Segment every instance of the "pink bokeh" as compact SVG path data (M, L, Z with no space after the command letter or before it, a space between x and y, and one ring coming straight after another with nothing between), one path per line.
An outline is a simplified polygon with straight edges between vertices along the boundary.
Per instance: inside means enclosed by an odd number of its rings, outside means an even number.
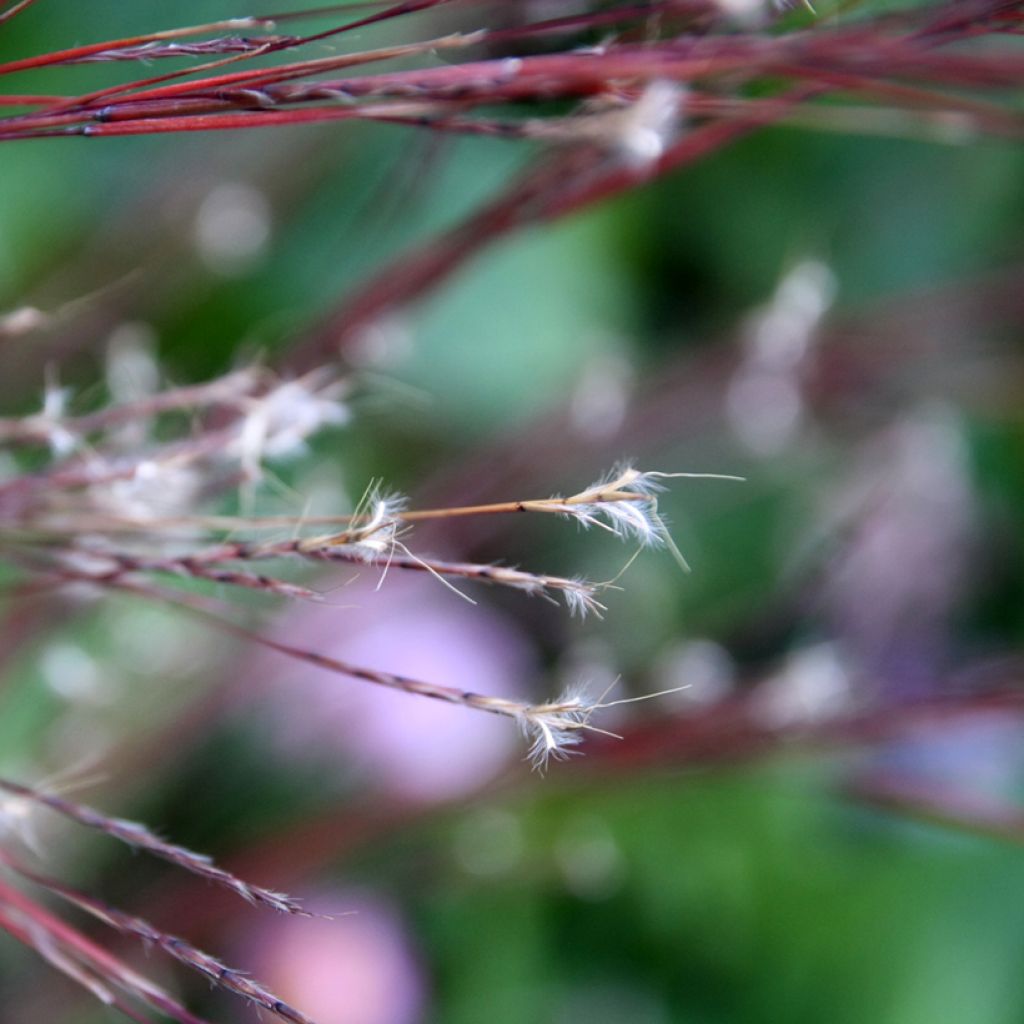
M405 799L430 800L452 798L471 791L496 774L523 746L511 721L418 696L397 692L270 654L261 657L255 673L266 682L266 709L273 719L273 736L280 752L291 758L337 758L366 776L367 782ZM526 635L510 620L483 605L472 606L434 580L401 578L392 572L378 591L370 579L336 592L332 606L305 606L292 610L275 634L291 644L363 666L457 688L514 698L523 697L537 661Z
M255 973L277 996L321 1024L411 1024L422 1019L427 996L426 980L399 915L389 904L369 892L336 892L309 902L310 910L337 915L332 918L278 918L244 940L244 957Z

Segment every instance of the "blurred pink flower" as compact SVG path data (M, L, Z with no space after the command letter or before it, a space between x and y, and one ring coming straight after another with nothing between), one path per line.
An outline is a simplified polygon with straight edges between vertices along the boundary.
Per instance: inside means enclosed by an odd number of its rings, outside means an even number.
M422 800L446 799L472 790L497 773L522 746L514 725L506 719L379 687L271 655L261 656L258 676L268 681L269 711L274 720L274 737L289 757L339 755L385 789L401 797ZM378 592L368 581L338 592L338 606L304 606L291 612L279 634L286 642L359 665L478 692L521 698L536 658L525 634L506 618L482 605L471 606L430 579L409 580L392 573Z
M321 1024L410 1024L421 1019L426 999L426 982L400 918L390 906L367 892L335 892L310 903L311 910L342 916L308 919L278 918L245 940L248 959L257 975L277 995Z

